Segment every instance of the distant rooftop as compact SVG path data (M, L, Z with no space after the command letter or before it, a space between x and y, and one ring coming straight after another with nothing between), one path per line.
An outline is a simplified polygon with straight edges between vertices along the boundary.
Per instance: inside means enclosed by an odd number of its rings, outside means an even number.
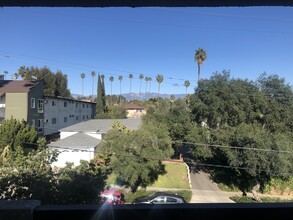
M1 96L6 93L26 93L30 91L33 87L39 83L39 81L21 80L2 80L4 81L0 81L0 96Z
M114 121L118 121L122 124L128 129L132 130L136 130L140 127L141 123L141 119L137 118L135 119L94 119L83 122L69 126L60 130L62 132L91 132L102 133L106 133L110 130L112 125L113 125Z

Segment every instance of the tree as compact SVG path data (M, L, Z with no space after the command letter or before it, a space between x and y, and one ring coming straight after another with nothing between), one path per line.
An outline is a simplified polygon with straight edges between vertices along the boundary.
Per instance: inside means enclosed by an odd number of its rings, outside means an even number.
M7 74L8 76L8 71L5 70L3 73L4 73L4 81L6 77Z
M84 83L85 73L81 73L82 83L82 96L84 96Z
M105 77L102 73L101 75L101 79L102 87L102 98L104 109L106 105L106 96L105 89L105 85L104 81ZM104 110L105 112L105 109Z
M105 108L104 102L103 101L103 93L102 88L103 90L100 74L98 74L97 92L96 109L96 118L104 118Z
M118 78L118 79L120 82L120 97L121 95L121 83L123 79L123 76L121 74ZM119 102L121 105L121 100Z
M112 99L112 84L114 80L114 78L115 77L111 76L110 75L109 80L111 83L111 106L113 104Z
M146 81L145 90L145 97L146 99L147 88L147 84L149 80L149 77L145 77L145 83Z
M95 71L93 71L91 72L92 80L92 98L94 94L94 79L96 75Z
M129 74L130 84L130 94L131 92L132 84L133 74Z
M190 85L190 84L189 80L185 80L184 83L185 88L186 86L186 96L187 94L187 89Z
M160 94L160 86L161 84L164 80L164 76L160 74L159 73L156 77L156 80L158 84L158 98Z
M19 76L18 73L15 73L11 75L11 77L13 80L17 80Z
M195 52L194 58L198 65L198 83L200 79L200 68L203 63L204 63L207 58L207 54L205 50L201 48L198 48Z
M140 82L140 84L139 97L141 94L142 80L144 77L144 76L145 75L141 74L139 76Z
M26 78L26 70L25 66L21 66L18 70L18 74L21 78L25 80Z
M123 125L116 123L111 131L105 135L104 141L99 144L100 153L103 154L111 155L110 163L110 167L113 171L120 179L131 187L134 192L138 186L145 187L156 180L159 174L163 173L164 169L160 160L169 158L172 153L171 143L166 130L161 129L163 125L154 125L151 123L147 124L141 129L134 131L127 130Z
M152 77L149 77L149 83L150 81L149 86L149 94L151 90L151 87Z
M71 94L68 88L68 80L67 75L62 73L61 71L57 71L55 75L53 74L54 79L55 77L55 89L54 96L57 97L59 96L64 97L70 98L71 96ZM47 94L46 90L46 88L44 92ZM54 88L53 86L52 88Z

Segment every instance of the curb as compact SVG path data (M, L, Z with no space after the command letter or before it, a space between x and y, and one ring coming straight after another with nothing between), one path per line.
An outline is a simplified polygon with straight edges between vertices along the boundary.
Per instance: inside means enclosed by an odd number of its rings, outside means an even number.
M188 177L188 178L190 189L192 189L192 187L190 175L190 169L188 165L184 162L185 166L186 164L187 171L188 175L187 173Z

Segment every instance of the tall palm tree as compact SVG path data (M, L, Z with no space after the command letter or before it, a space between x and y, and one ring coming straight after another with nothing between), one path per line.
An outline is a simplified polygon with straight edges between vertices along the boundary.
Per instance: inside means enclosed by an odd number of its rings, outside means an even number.
M96 75L95 71L93 71L91 72L92 80L92 98L93 100L94 90L94 79Z
M145 96L146 98L147 88L147 84L149 80L149 77L145 77L146 86L145 87Z
M133 74L129 74L130 84L130 94L131 92L132 84Z
M25 66L21 66L18 70L18 76L19 76L23 79L25 79L26 75L26 71Z
M207 58L207 54L205 50L201 48L198 48L195 52L194 58L198 65L198 83L200 79L200 68L203 63L204 63Z
M111 83L111 106L112 104L112 82L114 81L114 77L112 75L111 77L110 75L109 80Z
M84 83L85 73L81 73L82 83L82 96L84 96Z
M186 96L187 94L187 89L190 85L190 84L189 80L185 80L184 85L186 88Z
M118 79L120 82L120 93L119 102L121 105L121 83L123 79L123 77L121 74L118 78Z
M151 87L152 77L149 77L149 92L150 94Z
M4 81L6 77L6 76L8 73L9 72L5 70L3 73L4 73Z
M160 85L164 80L164 76L162 74L158 74L156 77L156 80L158 84L158 97L160 94Z
M139 97L141 93L142 81L143 77L144 78L143 74L140 74L139 77L140 81L141 80L140 84Z
M11 78L14 80L18 79L19 76L18 73L15 73L11 75Z

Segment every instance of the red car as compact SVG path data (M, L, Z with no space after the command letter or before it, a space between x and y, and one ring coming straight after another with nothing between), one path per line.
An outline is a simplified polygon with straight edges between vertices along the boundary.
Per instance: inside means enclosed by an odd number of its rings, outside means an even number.
M118 189L114 188L108 188L106 189L100 193L100 204L105 204L103 203L110 204L125 204L124 197L123 193Z

